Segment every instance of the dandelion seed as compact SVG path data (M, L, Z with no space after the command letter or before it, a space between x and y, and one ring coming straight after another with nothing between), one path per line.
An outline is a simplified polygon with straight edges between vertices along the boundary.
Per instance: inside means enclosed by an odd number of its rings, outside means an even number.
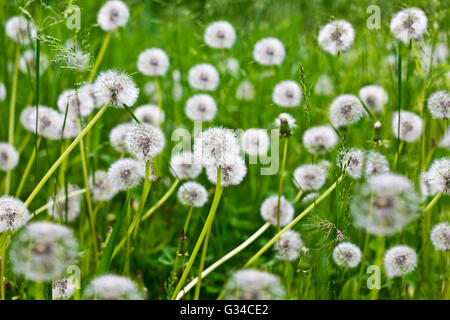
M39 106L38 108L34 107L28 107L23 110L20 116L20 120L24 128L29 131L33 133L37 133L37 135L52 139L53 140L59 140L62 134L63 118L57 111L52 109L45 106ZM36 117L38 114L37 125L37 131L36 129Z
M225 286L224 293L224 300L282 300L285 296L285 291L278 277L270 273L251 269L245 269L235 272L230 279L228 280Z
M434 93L429 97L427 106L434 119L445 119L449 118L450 114L450 95L445 91L439 91Z
M83 293L83 298L87 300L144 300L144 294L140 293L137 286L135 282L134 282L128 278L111 274L107 274L96 278L91 281L86 288Z
M364 103L370 110L376 114L381 114L383 110L384 106L388 101L388 95L381 86L375 85L368 85L361 88L359 92L359 96Z
M123 107L123 105L131 107L136 101L138 97L139 91L132 79L124 73L120 73L112 70L108 70L100 73L94 84L94 89L101 101L115 107Z
M23 45L28 45L32 38L36 37L37 33L36 27L33 22L25 20L26 18L19 16L14 16L7 21L5 26L6 34L10 38L14 41Z
M247 173L247 169L244 161L239 155L235 155L228 159L227 162L221 165L221 178L220 182L221 186L226 187L233 185L237 185L241 183ZM207 176L210 182L217 185L217 167L213 165L210 166L206 166L206 170Z
M30 216L28 209L24 206L23 202L18 199L6 195L0 197L0 233L1 233L7 230L16 230L23 226L28 220Z
M189 152L184 152L182 153L174 154L171 159L170 166L172 170L173 175L177 178L182 179L194 179L201 173L202 169L202 165L195 158L193 153Z
M243 80L239 85L236 90L236 99L244 101L250 101L254 99L255 94L255 90L253 85L250 81L246 80Z
M193 67L189 70L188 76L188 80L191 87L195 89L208 91L212 91L216 89L219 83L219 75L216 69L210 64L202 63L203 64L198 64Z
M72 89L70 90L66 90L61 93L58 99L57 104L60 111L64 114L66 113L66 109L68 108L68 116L78 118L79 116L84 117L90 115L95 107L94 102L91 95L87 91L83 90L76 90Z
M53 280L61 276L69 265L73 264L77 256L78 244L73 234L72 230L64 226L47 222L34 222L26 225L14 238L11 244L10 253L10 259L12 266L12 271L17 274L22 275L27 279L38 282Z
M249 155L263 155L267 154L270 144L269 140L269 136L265 129L247 129L240 137L240 144L243 152Z
M100 170L94 172L94 176L90 176L89 179L90 190L92 193L94 201L109 201L115 196L118 191L114 182L110 180L107 172Z
M367 154L366 159L366 164L365 173L368 177L386 173L388 173L390 169L389 168L389 164L385 156L384 156L379 153L374 151L371 151Z
M364 165L365 156L364 151L357 149L353 148L338 157L338 163L340 167L344 170L346 174L356 179L360 179Z
M407 142L413 142L417 141L420 137L422 133L423 125L423 120L417 115L411 112L405 111L400 111L400 140ZM395 112L392 117L392 130L395 137L398 138L399 118L399 113Z
M413 271L417 264L417 256L415 250L408 246L400 245L393 247L386 252L383 263L387 274L389 278L400 276L407 274Z
M125 190L130 189L139 184L142 180L145 172L142 163L133 159L124 158L116 161L110 167L108 171L108 176L109 180L115 184L115 187L119 190Z
M269 222L275 226L277 225L278 205L278 197L277 195L271 196L265 199L262 204L260 209L261 215L265 221ZM292 221L294 214L294 209L291 203L284 198L284 196L281 196L280 201L280 227L285 225Z
M284 261L293 261L297 259L303 246L303 242L300 237L300 235L296 232L291 230L287 230L280 238L277 242L275 247L277 251L277 259Z
M151 160L152 158L161 153L165 145L165 140L164 135L160 129L154 126L143 124L145 125L135 125L132 129L127 132L127 136L125 141L127 150L131 154L139 160L146 162Z
M296 82L292 81L283 81L275 86L272 96L273 102L278 105L284 107L294 107L299 105L302 97L302 92L299 86Z
M324 167L319 165L314 165L306 164L298 167L294 172L294 182L296 186L305 191L315 191L320 189L324 184L326 180L327 176L327 172Z
M208 194L205 188L201 185L195 182L189 181L191 182L186 182L179 187L177 194L178 199L183 205L193 207L201 207L205 204L208 199Z
M142 73L149 76L160 76L164 75L167 71L169 67L169 59L166 53L162 50L158 48L151 48L146 50L139 54L137 65L138 70Z
M111 144L116 151L120 153L123 153L127 152L126 144L127 134L130 131L134 128L135 124L131 122L127 122L129 123L123 123L118 125L111 130L109 138Z
M0 101L4 101L6 98L6 89L5 85L1 82L0 83Z
M80 213L81 207L81 196L65 197L70 194L80 190L78 186L70 184L67 187L67 191L65 188L59 191L56 196L55 199L51 198L48 203L48 214L54 218L60 221L66 221L70 222L76 219Z
M9 171L13 169L18 165L19 159L19 155L16 149L11 145L7 143L4 143L0 142L0 171Z
M223 21L218 21L210 24L206 29L204 35L204 40L207 45L213 48L219 49L226 48L231 48L236 40L236 33L233 27L229 22Z
M197 94L188 99L186 103L185 111L188 118L194 121L212 121L216 115L217 111L217 106L215 101L210 95L204 94Z
M361 252L359 248L355 245L349 242L342 242L335 247L333 251L333 258L336 264L342 267L349 268L354 268L360 263L361 259Z
M347 51L352 44L354 40L355 35L354 30L351 24L344 20L337 20L327 24L321 28L318 37L318 42L322 49L327 52L333 55L337 55L339 52L343 52Z
M294 118L288 113L281 113L275 120L275 127L280 129L280 136L283 137L288 137L294 133L294 129L297 127L295 118Z
M344 94L336 98L332 103L329 110L329 114L330 120L334 127L338 128L343 126L347 126L356 122L360 120L363 116L363 111L365 112L362 105L360 101L356 96L348 94Z
M407 8L396 13L393 17L390 24L390 30L396 38L400 40L405 44L409 44L410 40L419 40L425 32L427 27L427 18L425 14L421 9L415 8Z
M314 93L317 95L329 96L333 94L334 90L334 87L332 82L329 77L330 76L325 75L321 75L318 79L314 87Z
M147 104L136 108L134 111L134 114L139 121L145 124L151 125L153 126L157 126L165 120L165 115L164 111L160 110L158 106L151 104Z
M435 225L433 228L430 235L431 240L436 250L446 251L450 251L450 225L445 222Z
M36 58L35 54L32 50L28 50L24 52L19 61L19 68L21 72L34 76L36 72ZM46 55L42 53L41 52L39 59L39 75L42 75L47 69L49 65L49 61Z
M60 280L54 281L52 283L52 300L59 300L68 299L72 297L74 293L75 288L74 281L71 279L65 278Z
M115 0L111 0L106 2L99 10L97 18L97 22L103 30L107 31L111 31L123 26L128 22L130 15L129 9L124 2Z
M303 137L303 143L308 152L314 155L323 154L328 152L335 147L338 141L338 136L332 128L328 126L315 126L305 131Z
M438 192L442 192L445 194L450 194L450 158L442 158L434 161L429 170L428 182L433 190Z
M264 38L258 41L255 45L253 51L253 56L255 60L259 63L263 65L280 65L285 57L285 49L281 41L275 38L268 37L270 38Z

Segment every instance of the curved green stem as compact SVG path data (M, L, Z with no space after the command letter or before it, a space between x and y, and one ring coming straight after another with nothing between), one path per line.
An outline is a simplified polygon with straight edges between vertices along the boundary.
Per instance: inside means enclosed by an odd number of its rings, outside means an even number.
M98 70L100 65L108 46L112 36L112 32L108 32L105 37L101 48L98 54L94 63L94 65L88 77L88 82L92 82Z
M142 220L145 220L149 218L161 205L165 203L165 202L171 195L173 193L180 182L179 178L178 180L177 178L172 185L166 193L159 199L157 203L152 206L142 217Z
M23 173L20 181L19 186L14 197L19 198L24 185L27 177L28 177L29 172L34 161L36 156L37 149L39 146L42 139L42 138L43 137L39 136L32 154L29 158L25 169Z
M287 152L288 140L286 137L284 145L282 162L278 189L278 193L277 212L277 232L281 231L280 230L280 208L281 202L282 188L284 176L285 166L287 156Z
M443 191L442 191L438 193L430 202L423 211L425 213L431 210L435 204L436 204L443 194Z

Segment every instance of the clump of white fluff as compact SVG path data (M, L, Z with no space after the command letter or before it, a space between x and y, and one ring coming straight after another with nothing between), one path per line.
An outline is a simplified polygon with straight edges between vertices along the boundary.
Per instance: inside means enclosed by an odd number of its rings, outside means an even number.
M183 152L172 155L170 163L170 167L173 175L179 179L194 179L200 174L202 170L202 166L200 162L195 158L193 152Z
M428 98L428 101L427 105L429 110L432 115L433 118L441 119L445 119L449 118L450 114L450 95L445 91L438 91L434 93Z
M363 150L352 148L338 157L338 163L340 167L344 170L346 174L356 179L360 178L362 174L363 169L365 160L365 154Z
M188 81L191 87L195 89L208 91L212 91L216 89L219 83L219 75L216 69L210 64L202 63L203 64L198 64L193 67L189 70L188 77Z
M160 153L161 153L165 145L165 139L164 135L160 129L156 127L151 125L144 124L142 125L135 125L132 129L127 132L127 136L125 141L128 152L138 159L145 162L150 161L154 157Z
M227 187L233 185L237 185L242 182L247 172L245 161L238 155L234 155L234 156L226 160L228 161L221 166L221 173L220 186ZM210 182L217 185L217 167L213 165L210 166L206 166L206 170L207 176Z
M283 81L276 85L273 91L272 98L274 103L280 106L285 107L294 107L299 105L301 101L302 96L302 92L300 86L296 82L292 81Z
M66 114L66 110L69 117L74 117L79 117L77 116L85 117L91 114L95 107L94 101L91 95L85 90L80 90L70 89L62 92L59 97L57 103L58 107L62 114Z
M108 175L109 179L113 182L118 190L125 190L130 189L135 186L141 182L143 178L145 173L145 169L142 163L136 160L124 158L116 161L111 165L108 171Z
M280 239L276 242L275 248L277 251L277 258L284 261L293 261L297 259L303 246L303 242L300 236L297 232L291 230L287 230L286 232L281 235Z
M139 91L132 79L126 74L111 70L109 70L100 73L94 84L94 89L101 101L115 107L123 107L124 104L129 107L135 104L138 97Z
M94 279L89 283L83 293L83 299L90 300L143 300L144 296L139 290L135 282L126 277L110 274L105 274Z
M27 208L26 208L21 200L5 195L0 197L0 233L1 233L7 230L16 230L23 226L28 220L30 216Z
M192 181L188 181L190 182L186 182L180 186L177 193L177 197L182 204L186 206L195 207L201 207L205 204L208 199L208 194L205 188L201 185Z
M428 178L428 182L431 186L431 188L437 192L442 192L445 194L450 194L450 158L442 158L434 161L430 168L428 172L429 173Z
M420 137L422 133L423 125L423 120L417 115L411 112L407 111L400 111L400 118L398 112L395 112L392 117L391 123L392 127L392 131L395 137L398 138L400 132L400 140L407 142L413 142L417 141Z
M15 168L17 165L19 161L19 155L17 151L13 146L8 143L2 142L0 142L0 171L9 171Z
M169 67L169 59L166 53L162 50L158 48L151 48L145 50L139 54L137 63L137 67L140 72L146 75L151 76L160 76L164 75L167 71Z
M250 81L246 80L243 80L239 85L236 90L236 99L246 101L250 101L254 99L255 94L255 90L253 85Z
M361 250L355 245L349 242L342 242L335 247L333 251L333 258L336 264L342 267L350 268L354 268L360 263L361 259Z
M5 30L8 37L14 41L19 43L23 45L28 45L32 38L36 37L37 33L36 27L33 22L29 21L24 17L20 16L14 16L7 21L5 25Z
M252 128L246 130L240 137L240 144L243 152L249 155L263 155L267 154L270 144L269 140L269 136L265 129L256 129Z
M94 201L106 201L111 200L115 196L118 191L114 182L110 180L107 172L102 170L97 170L94 174L89 177L90 190L92 194Z
M382 87L378 85L368 85L361 88L359 92L359 97L364 103L373 113L378 114L382 114L384 107L388 100L388 95Z
M255 60L259 63L263 65L280 65L285 57L285 49L281 41L275 38L270 37L264 38L260 40L255 44L253 52L253 56Z
M408 246L402 245L397 245L388 250L385 255L383 261L386 273L389 278L397 277L402 276L409 273L414 270L417 264L417 255L414 249Z
M261 215L265 221L269 222L273 225L277 226L278 204L278 196L274 195L269 197L264 200L261 206L260 211ZM290 202L286 200L284 196L281 196L280 201L280 225L283 226L287 224L292 221L294 214L294 208Z
M213 120L216 115L217 111L217 106L215 100L210 95L204 94L197 94L188 99L186 103L185 111L188 118L195 121L209 121Z
M225 21L217 21L210 24L206 29L204 35L204 40L207 45L213 48L219 49L228 48L232 47L236 39L236 33L233 27L229 22Z
M366 155L365 173L367 177L374 176L380 174L388 173L390 169L389 168L389 163L385 156L379 153L374 151L371 151Z
M305 191L315 191L321 188L324 184L327 178L327 171L324 167L320 165L310 164L306 164L298 167L294 172L294 183L301 189Z
M318 42L322 49L327 52L333 55L337 55L339 52L343 52L347 51L352 44L354 40L355 35L354 30L351 24L344 20L338 20L330 22L321 28L318 37Z
M434 226L431 232L430 237L431 240L436 250L449 251L450 251L450 226L448 223L444 222Z
M329 110L329 116L330 120L334 127L338 128L343 126L347 126L354 123L358 121L363 117L364 113L364 109L360 101L356 96L348 94L344 94L337 97L332 103Z
M78 216L80 212L81 208L81 196L79 195L70 197L70 194L78 191L81 189L75 185L69 184L67 187L67 191L65 187L59 191L54 198L50 198L48 202L48 214L54 218L60 221L67 221L69 222L75 220Z
M390 30L393 35L404 43L409 44L410 40L419 40L426 31L427 25L428 20L425 14L421 9L415 8L407 8L396 13L393 17L390 24Z
M158 106L151 104L147 104L138 107L134 110L134 114L139 121L145 124L156 126L159 126L165 119L165 115L164 111L160 110Z
M110 0L105 3L100 9L97 16L97 22L103 30L107 31L111 31L116 29L116 28L124 26L128 22L130 15L129 9L124 2L116 0Z
M338 136L334 130L329 126L315 126L305 131L303 137L303 143L308 152L315 155L319 154L323 154L328 152L335 147L338 141Z
M111 130L109 137L110 142L113 147L116 151L120 153L124 153L127 152L126 143L127 136L128 132L132 130L133 127L134 129L135 124L131 122L127 122L129 123L123 123L116 126Z

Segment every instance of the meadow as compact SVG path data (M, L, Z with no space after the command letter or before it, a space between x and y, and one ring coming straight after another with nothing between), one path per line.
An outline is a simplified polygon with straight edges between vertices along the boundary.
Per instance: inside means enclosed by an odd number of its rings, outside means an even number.
M449 2L444 0L379 1L159 0L89 1L1 0L0 8L0 300L113 299L271 299L304 300L450 299L450 191Z

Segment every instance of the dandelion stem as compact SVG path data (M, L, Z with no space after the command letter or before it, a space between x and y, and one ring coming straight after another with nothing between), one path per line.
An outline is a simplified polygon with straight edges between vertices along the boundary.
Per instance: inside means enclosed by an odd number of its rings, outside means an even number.
M136 214L133 222L130 228L129 232L130 236L136 237L137 233L141 220L143 210L150 190L151 184L149 180L150 166L150 161L145 162L145 170L144 185L142 193L139 204L138 210Z
M162 116L162 90L158 75L155 77L155 81L157 89L157 100L159 109L158 126L161 127L161 123L162 119L161 114Z
M86 192L86 189L81 189L77 190L67 194L67 196L65 195L63 195L57 198L56 201L59 202L69 199L78 195L80 195ZM42 212L53 206L54 202L53 200L51 201L50 201L45 205L35 210L33 217L32 215L33 218Z
M9 232L5 232L2 234L0 234L0 300L5 300L5 281L6 253L7 241L9 237Z
M181 255L183 255L183 257L181 265L185 264L184 263L185 250L186 246L187 236L187 232L189 224L193 210L194 206L191 206L187 215L185 222L184 227L181 232L180 238L180 242L178 246L176 255L174 263L174 266L172 274L176 273L178 269L178 262Z
M38 148L42 139L42 138L40 135L39 138L37 140L36 145L31 156L29 158L25 169L23 173L20 181L19 186L14 197L19 198L23 187L32 165L35 159L37 151Z
M285 139L283 151L283 155L281 167L279 184L278 189L277 213L277 232L281 231L280 230L280 211L281 199L283 180L284 176L285 166L287 155L288 140L286 137Z
M425 208L423 211L425 213L431 210L435 204L436 204L443 194L443 191L442 191L438 193L430 202Z
M298 202L301 198L304 192L302 189L299 189L299 190L294 200L294 204Z
M200 260L199 268L197 277L198 279L194 294L194 300L198 300L199 298L201 286L202 274L204 268L204 264L207 250L208 243L212 227L212 223L207 231L203 244L202 252Z
M88 78L88 82L92 82L98 70L100 65L108 46L112 36L112 32L108 32L105 37L101 48L97 56Z
M160 207L165 203L165 202L171 195L175 190L180 181L180 179L176 179L172 185L166 193L158 200L156 204L155 204L142 216L142 220L146 220L147 219Z

